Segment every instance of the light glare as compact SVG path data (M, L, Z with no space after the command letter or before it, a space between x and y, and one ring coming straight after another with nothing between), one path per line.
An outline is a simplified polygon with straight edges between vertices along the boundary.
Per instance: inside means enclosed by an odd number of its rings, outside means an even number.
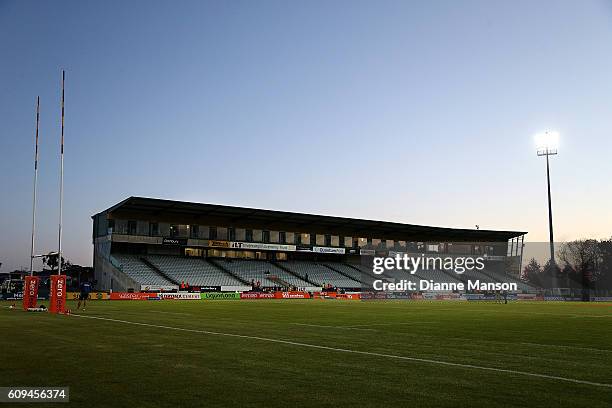
M559 138L559 133L555 131L545 131L547 132L540 133L535 136L536 146L538 150L555 150L558 148Z

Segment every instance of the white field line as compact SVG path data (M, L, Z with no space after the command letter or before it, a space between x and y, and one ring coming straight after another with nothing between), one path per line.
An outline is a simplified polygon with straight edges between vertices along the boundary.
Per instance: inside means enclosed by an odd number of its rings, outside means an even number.
M458 340L473 341L487 343L491 343L511 345L521 344L541 347L550 348L561 348L582 350L606 353L612 353L612 350L587 347L583 347L567 345L561 345L540 343L526 342L515 343L490 340L482 340L466 338L455 337L446 339ZM357 329L357 326L334 326L312 325L293 323L293 324L317 327L344 328ZM416 337L426 337L435 338L434 336L414 335ZM4 308L10 308L10 306L3 305ZM135 315L141 315L138 313L131 313ZM86 317L88 316L83 316L79 315L79 317ZM393 324L384 324L387 325L395 325ZM371 329L372 332L377 330ZM172 312L164 312L168 314ZM401 324L400 322L395 324ZM367 330L366 328L361 330Z
M408 361L412 361L431 364L464 368L486 371L512 374L530 377L540 378L593 386L597 387L612 388L612 384L595 382L571 378L515 370L490 367L436 360L365 351L311 344L286 340L246 335L210 331L184 328L115 319L101 317L72 314L71 316L82 318L92 319L148 327L186 332L228 337L268 342L295 346L307 348L363 355Z

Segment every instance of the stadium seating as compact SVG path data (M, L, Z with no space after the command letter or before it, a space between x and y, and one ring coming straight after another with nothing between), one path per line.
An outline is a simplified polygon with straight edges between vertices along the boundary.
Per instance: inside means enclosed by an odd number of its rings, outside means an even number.
M469 280L478 280L485 283L506 282L517 283L519 292L536 292L535 288L515 278L490 271L467 271L461 275L439 270L420 270L415 275L402 270L386 270L383 275L374 275L370 267L360 264L349 265L338 262L284 261L275 264L269 261L217 258L212 262L205 259L172 256L115 254L115 258L121 263L121 268L130 278L143 285L173 285L166 277L177 282L186 282L194 286L244 286L236 277L246 282L259 281L262 287L286 287L305 288L327 284L344 289L358 289L363 286L370 287L375 279L381 279L388 282L396 282L403 279L417 283L421 279L432 280L436 282L455 283ZM160 273L153 268L159 269Z
M139 255L115 254L114 257L120 262L122 271L131 278L142 285L171 285L174 284L162 276L157 272L140 260Z
M322 264L310 261L288 261L282 263L283 266L298 275L304 278L308 275L308 280L318 285L329 284L335 287L347 289L361 288L361 281L349 278L334 270Z
M447 273L447 272L441 270L437 270L421 270L416 273L417 276L423 279L430 280L434 280L435 282L446 283L455 283L462 282L458 275L454 276L454 272Z
M336 262L324 262L323 264L341 272L345 275L356 281L360 282L364 284L371 285L371 283L375 278L371 275L371 271L368 272L359 270L357 266L352 266L347 264Z
M293 275L269 262L263 261L220 258L215 260L224 267L241 278L248 282L255 281L259 281L262 287L272 287L281 286L285 283L289 284L297 288L302 288L313 287L311 284Z
M194 258L148 255L146 259L170 277L179 282L185 282L195 286L243 286L243 283L223 271L207 261L200 258Z
M495 279L500 282L506 282L517 283L519 291L527 293L536 293L538 289L520 280L508 275L503 274L490 271L486 271L487 274Z

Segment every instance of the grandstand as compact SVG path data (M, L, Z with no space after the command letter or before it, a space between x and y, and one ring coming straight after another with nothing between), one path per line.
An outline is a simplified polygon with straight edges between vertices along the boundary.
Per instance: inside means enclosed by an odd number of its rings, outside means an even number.
M429 279L441 282L456 282L475 279L485 282L518 282L521 291L535 290L518 279L521 262L524 232L444 228L236 207L131 197L93 216L94 267L98 288L120 291L161 289L172 290L182 283L220 291L242 291L257 288L294 289L316 291L328 286L349 291L358 291L364 287L370 287L375 279L387 281ZM415 276L402 271L389 270L382 275L373 275L370 262L373 256L394 256L392 254L460 256L485 256L486 271L473 271L458 275L440 270L419 271Z
M171 256L150 255L145 258L175 281L175 283L186 282L195 286L243 286L244 282L242 282L205 259L197 258L190 258Z
M155 285L157 286L172 285L172 282L161 275L145 263L144 263L140 257L133 255L121 254L117 254L116 258L121 263L121 270L131 278L142 285Z
M285 268L291 271L295 274L303 278L308 280L318 286L331 285L335 287L347 289L357 289L361 287L361 282L344 275L329 265L340 265L340 263L320 263L309 261L289 261L284 263Z
M217 260L218 264L221 265L241 278L245 283L254 282L260 282L262 287L291 287L303 289L316 286L270 262L252 260L234 259L228 259L222 258Z

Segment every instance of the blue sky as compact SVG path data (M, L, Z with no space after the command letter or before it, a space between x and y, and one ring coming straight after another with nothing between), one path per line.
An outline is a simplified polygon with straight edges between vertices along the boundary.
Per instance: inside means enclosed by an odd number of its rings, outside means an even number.
M59 84L61 68L66 69L65 252L70 261L91 264L91 215L131 195L136 195L455 227L528 230L530 241L547 240L545 162L535 156L533 134L547 128L561 132L560 154L551 161L556 239L612 236L612 159L612 1L313 1L47 2L0 0L0 188L0 260L3 272L28 264L32 185L32 167L35 96L42 96L38 250L56 249L58 202Z

